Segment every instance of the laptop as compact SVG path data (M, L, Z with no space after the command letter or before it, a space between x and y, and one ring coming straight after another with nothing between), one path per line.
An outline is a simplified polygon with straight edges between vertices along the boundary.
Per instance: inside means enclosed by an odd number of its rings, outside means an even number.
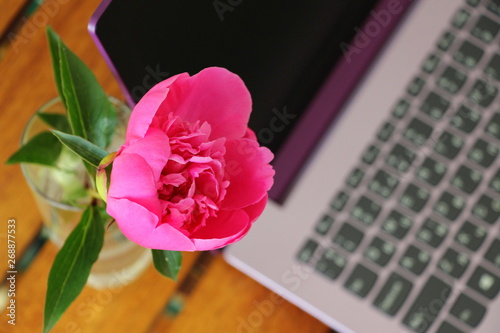
M155 82L180 72L195 73L207 66L223 66L243 77L254 100L251 124L260 142L275 152L276 179L266 210L243 240L223 250L229 263L340 332L430 332L447 333L470 332L491 333L500 331L500 110L500 0L482 0L286 1L147 1L105 0L91 20L90 29L132 104Z

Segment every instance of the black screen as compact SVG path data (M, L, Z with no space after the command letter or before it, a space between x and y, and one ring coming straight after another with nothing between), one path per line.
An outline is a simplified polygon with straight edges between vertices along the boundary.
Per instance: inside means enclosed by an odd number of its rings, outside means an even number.
M155 83L175 74L187 72L192 75L207 67L214 66L224 67L242 77L253 98L253 110L249 126L255 131L260 142L277 154L281 145L298 120L326 76L342 55L341 42L349 42L375 4L377 0L322 0L308 1L286 0L261 1L249 0L193 0L189 1L157 0L113 0L96 26L96 32L135 102ZM281 121L287 126L280 126L280 131L270 130L270 121L278 114L286 114Z

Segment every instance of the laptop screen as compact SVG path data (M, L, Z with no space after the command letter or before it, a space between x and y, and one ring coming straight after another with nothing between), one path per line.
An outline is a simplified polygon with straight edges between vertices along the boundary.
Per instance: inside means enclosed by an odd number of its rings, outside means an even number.
M281 0L265 1L235 0L208 0L187 1L153 0L144 1L128 0L114 0L108 6L96 25L96 33L120 76L133 101L137 102L144 93L155 83L169 76L184 72L194 74L206 67L213 66L224 67L241 76L252 94L253 110L249 126L255 131L260 142L276 154L318 88L342 54L341 42L349 42L375 4L376 0L340 1L322 0L316 1ZM279 126L280 131L270 130L270 122L278 113L284 126Z
M125 92L129 103L134 104L156 83L178 73L187 72L192 75L207 67L214 66L224 67L242 77L252 96L253 108L249 125L255 132L261 144L271 149L276 156L273 162L276 172L274 185L269 196L276 201L283 202L297 179L302 167L329 124L352 89L352 83L360 78L361 71L373 58L373 50L368 51L375 43L370 40L367 51L353 56L364 60L350 62L351 53L347 46L377 10L381 0L319 0L310 2L294 0L255 1L246 0L195 0L191 1L149 0L140 2L133 0L104 0L92 18L89 28ZM334 67L336 75L330 104L321 97L323 106L318 109L315 96L322 84L327 82L331 86L331 74Z

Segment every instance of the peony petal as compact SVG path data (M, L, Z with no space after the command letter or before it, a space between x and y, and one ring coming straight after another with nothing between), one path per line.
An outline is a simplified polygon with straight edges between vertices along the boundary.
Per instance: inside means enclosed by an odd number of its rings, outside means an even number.
M172 112L184 120L194 123L198 121L202 124L207 121L211 126L210 139L224 137L234 139L243 137L246 133L252 105L250 93L240 77L223 68L215 67L209 67L190 77L181 77L171 85L168 97L160 108L162 114Z
M265 208L267 204L268 199L268 195L266 194L260 201L253 205L244 208L245 211L249 217L250 222L255 222L260 215L261 215Z
M191 240L186 236L176 229L169 225L164 223L157 227L158 217L142 206L126 199L119 199L111 198L108 205L108 213L115 218L120 229L124 235L132 241L146 248L167 250L184 251L192 251L196 250Z
M243 238L248 232L250 230L251 226L257 219L262 213L266 206L268 200L268 196L266 195L262 200L255 204L247 207L245 207L244 211L246 212L249 218L249 222L244 229L243 229L229 241L224 245L228 245L231 243L237 242Z
M248 128L247 129L247 130L244 136L242 137L245 138L250 139L256 141L257 141L257 137L255 133L252 129Z
M273 155L270 150L264 147L259 147L257 142L249 139L240 139L226 141L226 152L225 156L226 166L226 174L229 178L229 184L226 195L222 203L221 209L228 210L232 210L242 208L257 203L265 196L273 183L274 170L269 163L272 159Z
M154 175L154 179L158 180L162 171L166 164L170 156L170 150L169 139L165 133L157 129L150 129L143 139L139 139L132 144L123 148L120 152L122 154L136 154L142 157L152 169Z
M169 87L178 79L190 76L186 72L169 78L157 84L147 92L135 106L131 115L127 131L125 145L129 145L145 136L158 109L163 102L167 97L169 93Z
M111 198L120 199L125 198L141 205L158 216L161 216L161 208L156 187L156 180L150 167L142 157L136 154L121 154L114 160L111 175L110 187L108 193L108 206L109 208Z
M245 234L247 233L251 224L247 214L242 210L237 210L235 211L221 211L216 218L211 218L207 220L206 226L193 233L190 238L191 238L197 251L211 250L223 247L241 238Z

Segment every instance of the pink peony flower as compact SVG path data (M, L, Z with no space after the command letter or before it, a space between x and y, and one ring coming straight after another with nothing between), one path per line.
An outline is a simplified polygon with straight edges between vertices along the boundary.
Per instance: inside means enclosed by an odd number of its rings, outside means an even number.
M236 75L224 69L211 67L191 77L185 73L170 78L156 85L141 99L132 112L125 143L119 150L113 164L107 200L107 211L113 217L126 237L146 248L184 251L207 250L219 248L241 239L262 212L267 202L267 191L272 187L274 171L269 164L273 156L267 148L259 147L255 135L247 126L251 110L251 97L242 80Z

